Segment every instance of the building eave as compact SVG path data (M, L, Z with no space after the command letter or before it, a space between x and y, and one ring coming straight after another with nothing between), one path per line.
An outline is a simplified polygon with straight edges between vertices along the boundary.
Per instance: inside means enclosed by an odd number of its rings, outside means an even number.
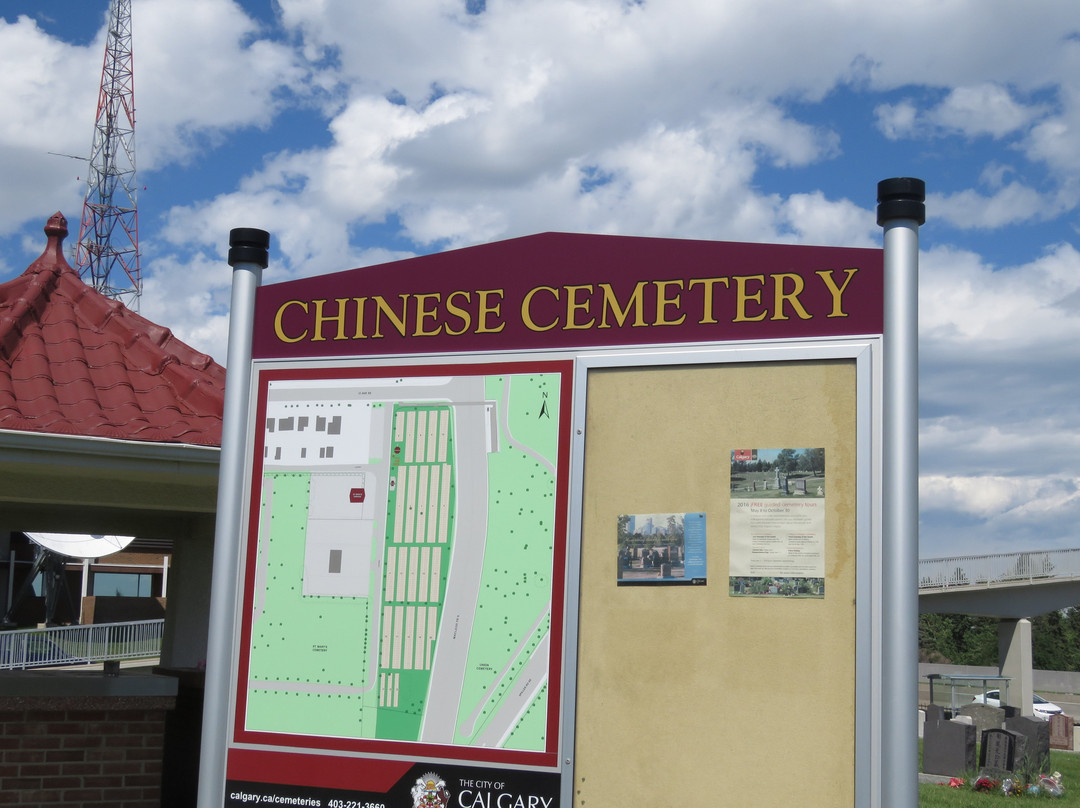
M0 430L0 510L2 527L8 530L104 533L169 538L183 536L194 519L212 518L215 512L220 451L218 447L134 441L7 430Z

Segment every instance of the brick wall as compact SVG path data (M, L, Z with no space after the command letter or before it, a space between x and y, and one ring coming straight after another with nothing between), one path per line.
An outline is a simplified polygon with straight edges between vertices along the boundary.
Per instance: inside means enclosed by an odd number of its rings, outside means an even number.
M159 808L161 801L161 778L166 713L174 707L176 698L165 696L13 697L0 696L0 805L48 807L57 806L108 806L112 808Z

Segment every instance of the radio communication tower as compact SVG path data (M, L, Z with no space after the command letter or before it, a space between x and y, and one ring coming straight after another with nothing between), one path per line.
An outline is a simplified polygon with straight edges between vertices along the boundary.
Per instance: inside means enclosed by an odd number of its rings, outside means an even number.
M83 279L104 295L120 300L137 312L142 285L139 262L134 132L135 126L134 85L131 26L131 0L110 0L106 44L84 203L76 252L76 266Z

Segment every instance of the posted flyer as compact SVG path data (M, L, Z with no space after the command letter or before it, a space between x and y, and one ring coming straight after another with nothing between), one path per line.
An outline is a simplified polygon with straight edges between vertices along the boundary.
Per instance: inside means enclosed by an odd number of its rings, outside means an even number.
M623 514L618 516L617 531L617 585L666 584L684 584L705 585L707 578L706 540L706 514L691 512L683 513Z
M782 449L740 449L732 451L730 525L729 592L733 596L823 598L825 570L825 472L824 449L786 448Z

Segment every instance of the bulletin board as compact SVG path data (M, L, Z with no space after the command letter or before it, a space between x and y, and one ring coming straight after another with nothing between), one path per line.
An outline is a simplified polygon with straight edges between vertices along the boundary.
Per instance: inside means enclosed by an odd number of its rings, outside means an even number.
M661 806L763 799L807 805L870 805L880 733L875 642L880 576L870 548L880 546L880 451L882 296L881 253L871 250L554 234L533 236L261 287L256 295L243 471L246 498L229 688L230 727L223 744L226 806L308 799L330 805L555 808L636 804ZM756 561L732 486L735 460L756 451L820 452L825 466L814 475L760 480L764 495L807 504L817 521L779 563L795 563L805 548L820 562L798 587L770 575L734 575L734 559ZM684 541L630 547L620 536L663 533L673 521Z
M838 805L856 804L858 633L857 602L860 376L857 359L677 363L624 359L586 370L576 728L573 805L690 805L703 800L740 801L757 792L777 804ZM733 598L728 587L731 451L743 446L822 446L828 459L824 597ZM616 580L615 526L620 513L699 512L707 514L708 576L704 585L683 587L619 587Z

